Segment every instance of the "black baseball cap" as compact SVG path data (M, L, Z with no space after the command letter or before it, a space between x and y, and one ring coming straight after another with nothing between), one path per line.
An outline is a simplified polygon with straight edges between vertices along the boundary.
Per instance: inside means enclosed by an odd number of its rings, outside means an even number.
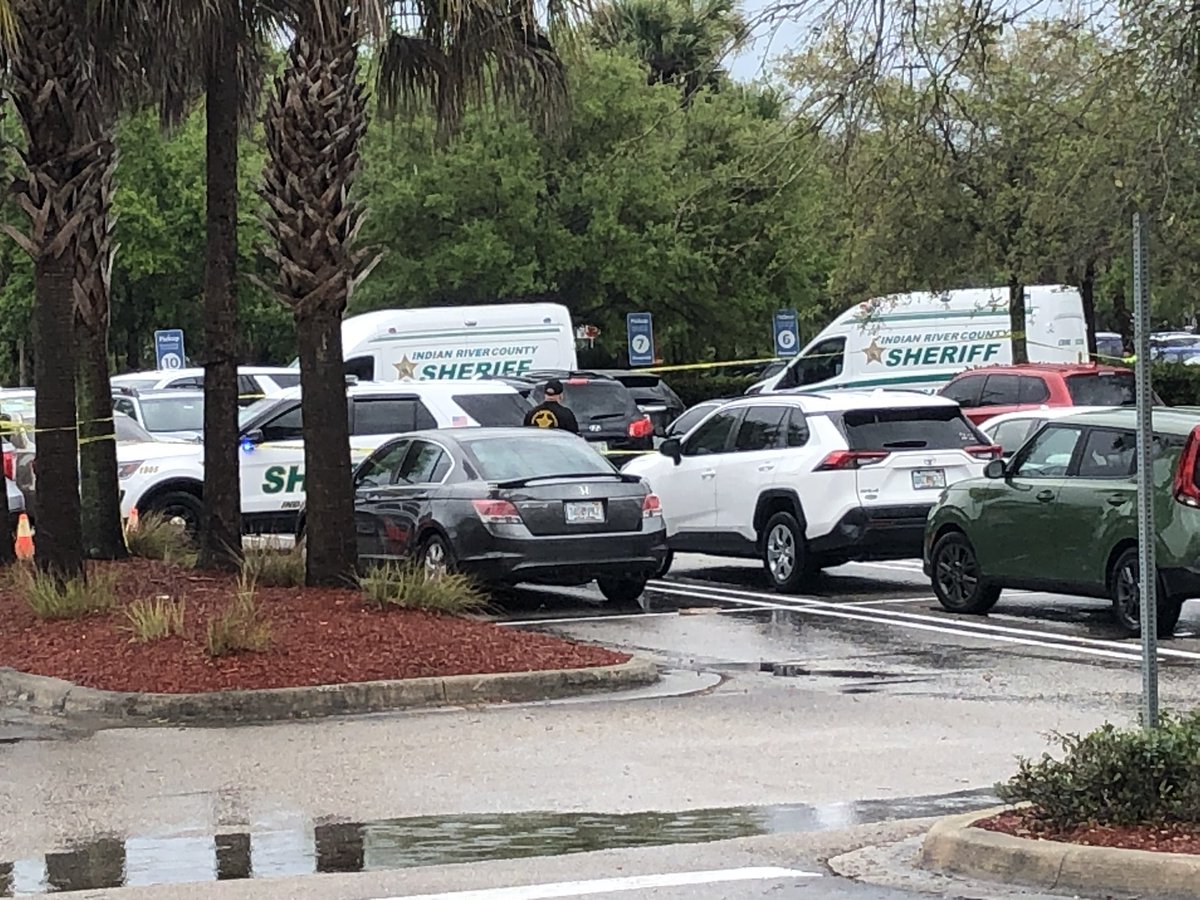
M563 386L561 381L557 379L550 379L545 385L544 392L548 395L561 395L563 392Z

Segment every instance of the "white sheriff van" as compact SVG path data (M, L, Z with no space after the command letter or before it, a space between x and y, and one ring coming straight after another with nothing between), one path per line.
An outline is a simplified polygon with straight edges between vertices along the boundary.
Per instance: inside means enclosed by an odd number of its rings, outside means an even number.
M517 376L533 370L574 370L578 368L573 327L568 310L562 305L547 303L514 303L475 306L385 310L349 317L341 324L346 373L364 381L464 379L486 376Z
M751 393L804 389L907 388L934 391L967 367L1011 363L1011 338L1008 287L900 294L868 300L844 312L801 351L782 371L750 388ZM1039 284L1025 289L1027 346L1030 361L1073 363L1088 359L1087 336L1080 293L1073 287Z
M515 390L497 381L443 381L423 383L349 385L346 392L351 441L351 461L356 465L392 436L417 429L521 425L530 405ZM304 466L303 421L299 387L260 400L240 412L240 465L243 530L247 533L294 533L297 513L304 501ZM193 533L199 526L202 509L203 473L203 447L195 445L142 443L118 448L122 517L127 517L134 506L143 514L154 511L182 519Z

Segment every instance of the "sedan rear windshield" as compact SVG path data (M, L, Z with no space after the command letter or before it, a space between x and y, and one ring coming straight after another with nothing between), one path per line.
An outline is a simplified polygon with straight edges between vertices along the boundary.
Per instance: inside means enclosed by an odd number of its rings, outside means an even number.
M577 418L590 420L635 417L640 414L632 395L624 385L614 381L593 381L579 382L565 381L563 402ZM539 385L532 394L535 405L544 401L544 385Z
M488 427L523 426L524 416L530 411L530 404L514 393L495 393L463 394L453 396L453 401L482 426Z
M1077 406L1133 406L1136 402L1135 375L1129 372L1070 375L1066 377L1066 385L1073 404Z
M462 441L464 445L474 457L481 477L490 481L504 481L525 478L573 474L611 474L616 471L612 464L584 441L568 436L534 436L527 437L482 438Z
M954 449L989 443L965 418L958 407L926 407L903 409L853 410L842 414L849 449L869 451L889 450Z

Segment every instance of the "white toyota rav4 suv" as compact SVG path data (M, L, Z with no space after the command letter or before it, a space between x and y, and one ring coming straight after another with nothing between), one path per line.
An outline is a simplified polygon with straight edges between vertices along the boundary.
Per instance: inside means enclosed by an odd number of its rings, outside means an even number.
M1001 454L962 413L956 402L915 391L883 390L844 390L822 393L777 393L739 398L717 408L681 438L664 441L658 454L631 459L623 471L642 477L661 498L671 550L761 559L777 591L798 591L807 576L852 559L891 559L920 557L926 516L943 488L958 480L981 475L984 465Z
M438 428L521 425L530 406L515 390L498 382L441 380L409 383L364 383L347 386L347 405L352 463L358 463L394 435L421 429ZM240 469L243 530L248 533L294 533L297 517L304 500L304 465L303 420L299 388L293 388L244 408L240 415ZM202 510L203 447L193 444L152 443L117 447L123 517L136 505L140 514L152 511L181 518L192 532L198 529Z

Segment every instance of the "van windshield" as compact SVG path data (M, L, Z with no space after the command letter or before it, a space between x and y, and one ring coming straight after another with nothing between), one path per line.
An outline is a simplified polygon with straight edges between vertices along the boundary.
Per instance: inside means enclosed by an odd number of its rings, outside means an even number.
M842 337L826 339L815 345L796 361L791 370L795 385L800 386L819 383L839 376L843 370L846 339Z

